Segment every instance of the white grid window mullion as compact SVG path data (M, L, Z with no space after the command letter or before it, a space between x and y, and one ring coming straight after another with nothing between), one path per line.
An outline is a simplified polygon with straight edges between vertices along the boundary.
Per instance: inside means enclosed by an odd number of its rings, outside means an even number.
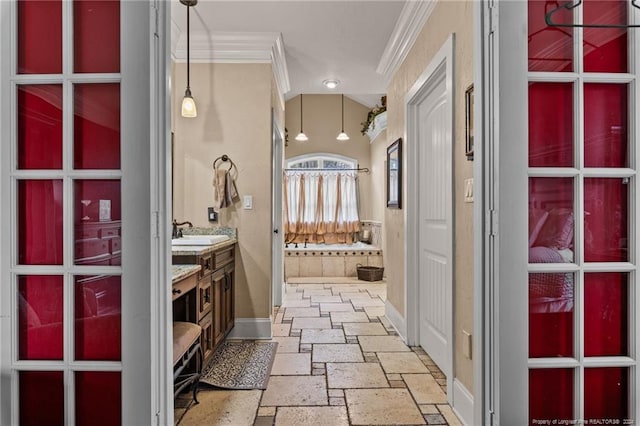
M532 83L572 83L577 80L578 74L574 72L564 72L542 71L528 71L528 81Z
M579 173L579 170L572 168L563 168L541 167L530 167L528 170L529 177L553 177L551 178L564 177L571 178L575 176Z
M65 368L63 373L64 387L64 417L66 425L73 425L76 423L71 420L75 417L74 415L75 409L74 392L73 385L74 387L73 372L69 370L68 366L65 362Z
M640 55L637 51L640 47L640 29L636 29L629 32L628 40L629 46L629 70L636 78L631 83L629 104L630 112L628 120L629 125L629 145L630 167L637 170L640 165L640 148L638 144L640 136L640 121L638 117L640 110L640 83L636 77L640 72ZM630 416L637 421L640 414L640 374L638 362L640 355L640 339L638 335L640 331L640 315L637 311L640 304L640 291L637 285L638 275L637 270L630 273L629 302L633 305L629 307L629 339L630 355L636 362L634 367L630 367ZM630 230L629 235L631 240L628 245L630 247L629 260L637 266L640 254L637 249L640 238L640 184L637 177L632 180L631 194L634 198L631 203L633 213L630 219ZM630 7L630 21L635 24L640 23L640 10Z
M584 37L584 29L581 27L574 27L574 72L579 74L583 74L584 70L583 62L584 54L584 45L583 41ZM573 10L574 14L573 15L575 23L579 23L583 22L583 7L575 7Z
M583 28L576 28L575 38L576 42L574 51L576 61L574 65L578 76L574 88L574 165L578 171L574 181L574 258L579 270L574 276L574 355L578 362L578 366L574 371L574 406L575 418L584 419L584 338L585 334L584 325L585 321L584 300L584 210L584 160L585 156L584 141L584 119L585 115L584 100L583 57ZM576 8L575 15L578 22L582 22L582 8Z
M583 78L580 74L574 86L574 165L581 173L584 172L584 93L584 82Z
M575 418L584 419L584 393L583 389L584 377L584 272L584 243L581 238L584 234L584 144L584 100L583 59L584 55L583 28L577 27L574 31L574 70L578 75L574 88L574 165L579 172L574 181L574 210L575 214L574 221L574 260L580 269L574 276L574 355L578 362L578 366L574 371L574 408ZM574 12L574 22L582 22L582 7L575 7Z
M64 318L65 384L65 421L70 425L75 412L75 403L72 374L69 367L74 358L75 323L73 319L75 306L73 299L73 276L71 272L73 265L75 239L73 207L73 180L68 176L73 167L73 123L74 115L73 86L69 79L69 48L71 41L69 37L69 31L63 31L63 68L65 72L63 112L63 169L65 174L64 185L63 224L65 230L64 235L64 258L65 274L64 301L65 305ZM72 6L65 6L66 11Z
M581 270L575 274L574 293L574 327L575 333L574 338L575 348L574 353L579 365L575 372L576 387L574 393L576 408L576 414L577 418L584 418L584 359L584 342L585 334L584 325L585 321L584 300L584 271L581 264Z
M74 357L75 322L73 320L75 305L73 301L73 277L70 272L73 265L74 246L73 187L73 182L67 175L64 180L64 197L63 210L64 242L63 240L65 273L64 280L64 317L63 321L64 327L64 350L65 370L64 374L65 386L65 424L74 424L75 413L74 382L69 366ZM73 60L73 1L63 2L62 38L63 58L62 62L64 79L63 106L63 171L67 174L73 169L73 133L74 107L73 86L69 79L72 74Z
M62 60L62 70L65 80L72 75L73 71L73 7L74 1L63 1L62 10L63 15L62 18Z

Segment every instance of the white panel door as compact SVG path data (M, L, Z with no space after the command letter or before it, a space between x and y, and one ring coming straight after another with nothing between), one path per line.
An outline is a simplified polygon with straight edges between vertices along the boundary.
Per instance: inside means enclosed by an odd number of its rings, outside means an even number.
M449 371L448 344L447 329L451 327L446 323L451 316L448 311L452 285L450 244L451 232L451 130L447 121L447 105L445 80L443 75L418 107L419 131L419 246L420 344L445 373Z
M282 190L283 186L283 142L282 133L279 129L275 117L272 120L272 192L273 200L272 204L273 208L272 213L273 226L272 271L272 306L280 306L282 303L282 299L284 291L284 239L283 218L283 194Z

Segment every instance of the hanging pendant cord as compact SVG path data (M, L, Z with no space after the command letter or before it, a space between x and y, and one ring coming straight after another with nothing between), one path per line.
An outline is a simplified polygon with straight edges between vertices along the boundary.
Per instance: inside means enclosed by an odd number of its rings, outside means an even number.
M343 93L341 98L342 102L342 121L341 132L344 133L344 96Z
M187 5L187 90L190 90L190 12L189 14L190 7L191 6Z
M302 93L300 96L301 99L300 100L301 105L300 106L301 113L300 120L300 132L303 133L303 114L303 110Z

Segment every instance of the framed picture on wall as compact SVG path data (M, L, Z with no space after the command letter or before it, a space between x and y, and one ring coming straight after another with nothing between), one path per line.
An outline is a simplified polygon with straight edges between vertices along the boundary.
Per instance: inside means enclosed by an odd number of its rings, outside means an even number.
M400 137L387 148L387 208L394 208L401 209L402 207L401 201L402 197L402 140Z
M472 161L474 157L474 101L473 84L466 89L465 94L465 114L466 122L465 120L466 140L465 153L467 160Z

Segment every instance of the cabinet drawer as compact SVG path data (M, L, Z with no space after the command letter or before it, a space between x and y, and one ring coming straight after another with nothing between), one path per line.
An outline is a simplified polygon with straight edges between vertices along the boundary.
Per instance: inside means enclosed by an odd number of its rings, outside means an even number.
M191 290L196 287L197 283L197 278L196 274L195 274L177 282L172 285L172 300L175 300L183 296Z
M214 269L217 269L226 265L234 261L234 248L233 246L226 249L214 252L213 257L214 255Z
M110 227L105 227L99 230L98 234L99 238L106 238L119 237L120 235L120 227L118 226L114 226Z
M213 299L211 277L206 277L198 282L198 318L200 319L204 317L205 315L211 311Z
M204 366L213 354L215 345L214 346L213 327L213 321L212 314L210 313L203 318L203 319L199 321L199 324L202 329L201 338L201 346L203 351L204 359Z
M112 254L116 254L121 252L121 239L118 237L114 238L111 238L109 241L111 246L110 250Z
M109 259L110 253L109 240L93 239L87 239L85 240L80 240L75 242L75 256L77 264L88 263L94 263L103 258Z
M205 277L211 274L215 268L214 267L213 255L211 254L205 254L207 255L200 256L199 259L199 263L201 266L200 276Z

